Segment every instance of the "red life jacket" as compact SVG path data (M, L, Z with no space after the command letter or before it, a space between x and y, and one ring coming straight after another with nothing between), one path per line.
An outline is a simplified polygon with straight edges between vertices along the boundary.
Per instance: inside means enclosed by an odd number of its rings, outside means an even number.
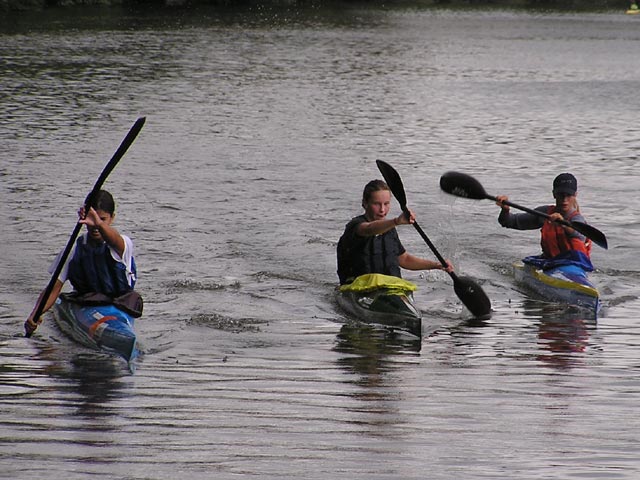
M573 250L583 252L589 259L591 251L591 241L586 238L582 240L576 237L569 237L563 226L551 221L546 221L541 230L541 245L545 258L553 258L562 253ZM547 213L552 214L555 210L555 206L549 205ZM569 216L568 220L579 213L575 211Z

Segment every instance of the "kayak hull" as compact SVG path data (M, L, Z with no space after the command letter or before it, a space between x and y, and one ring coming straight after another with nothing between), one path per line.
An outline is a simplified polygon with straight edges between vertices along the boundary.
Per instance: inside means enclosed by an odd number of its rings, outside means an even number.
M386 289L382 288L365 292L343 291L337 291L337 303L345 312L365 323L379 326L390 330L406 332L417 337L421 337L422 325L421 315L413 303L413 297L411 293L391 293Z
M132 363L138 355L137 340L134 328L134 318L113 305L82 305L68 300L61 295L54 305L53 312L55 320L63 332L78 342L90 347L105 351L120 356L132 367Z
M578 267L572 265L559 267L548 270L543 270L522 262L516 262L514 266L514 273L516 281L539 295L543 298L552 302L564 303L581 307L592 311L597 314L601 306L599 291L589 280L586 272Z

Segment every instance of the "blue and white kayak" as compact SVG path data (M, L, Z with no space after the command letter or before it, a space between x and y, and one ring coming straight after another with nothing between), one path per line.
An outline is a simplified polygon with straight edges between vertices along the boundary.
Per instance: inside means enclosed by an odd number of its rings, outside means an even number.
M518 261L514 266L514 273L516 281L522 284L548 301L562 303L579 306L590 310L597 314L601 306L599 291L590 281L585 270L575 265L565 265L546 270Z
M73 339L87 346L115 354L125 359L129 367L133 371L133 362L139 354L134 326L134 318L114 305L83 305L67 300L64 294L59 297L54 305L53 312L55 320L62 331Z
M414 304L412 292L417 289L416 285L400 278L377 274L367 274L356 278L352 283L340 286L336 293L336 299L339 306L348 314L365 323L384 328L388 330L405 332L415 336L421 338L422 322L421 315Z

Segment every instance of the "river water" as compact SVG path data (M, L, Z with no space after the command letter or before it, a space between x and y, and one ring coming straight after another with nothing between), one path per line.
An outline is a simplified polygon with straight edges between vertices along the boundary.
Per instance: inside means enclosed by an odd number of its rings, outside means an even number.
M0 215L0 318L0 478L66 478L173 479L177 478L416 479L498 478L635 479L640 475L639 247L639 80L640 19L617 12L597 14L537 14L500 11L310 10L257 10L221 14L213 10L161 11L151 14L112 10L73 10L3 19L0 40ZM424 315L423 342L381 334L346 319L335 303L335 244L347 220L358 213L363 184L379 176L374 162L379 158L395 166L403 178L409 203L433 242L462 274L476 278L493 302L493 317L482 323L470 321L444 272L407 272L405 277L420 285L415 298ZM86 349L65 337L49 317L30 340L23 337L23 322L48 279L47 268L72 231L78 206L134 121L141 116L148 118L141 134L104 185L118 200L116 225L135 240L145 314L136 324L143 354L133 375L120 360ZM551 201L551 183L557 172L573 171L579 179L582 214L608 236L609 251L594 247L595 280L606 304L597 322L581 312L538 301L514 285L511 262L538 251L538 234L501 229L493 202L457 199L438 191L439 176L449 169L473 174L490 194L507 194L513 202L532 207ZM403 227L399 236L412 253L434 258L414 229Z

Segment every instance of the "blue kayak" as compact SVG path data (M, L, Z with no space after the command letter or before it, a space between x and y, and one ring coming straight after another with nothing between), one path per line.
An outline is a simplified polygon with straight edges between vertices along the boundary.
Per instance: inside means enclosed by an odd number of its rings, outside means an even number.
M139 354L134 326L134 318L130 315L113 305L83 305L68 300L63 293L55 303L53 309L54 318L62 331L73 339L87 346L116 354L125 359L130 369L133 370L133 362Z
M565 265L545 270L522 262L516 262L513 267L516 281L522 284L539 295L545 300L579 306L592 311L596 315L601 307L599 291L589 279L586 271L575 265Z

